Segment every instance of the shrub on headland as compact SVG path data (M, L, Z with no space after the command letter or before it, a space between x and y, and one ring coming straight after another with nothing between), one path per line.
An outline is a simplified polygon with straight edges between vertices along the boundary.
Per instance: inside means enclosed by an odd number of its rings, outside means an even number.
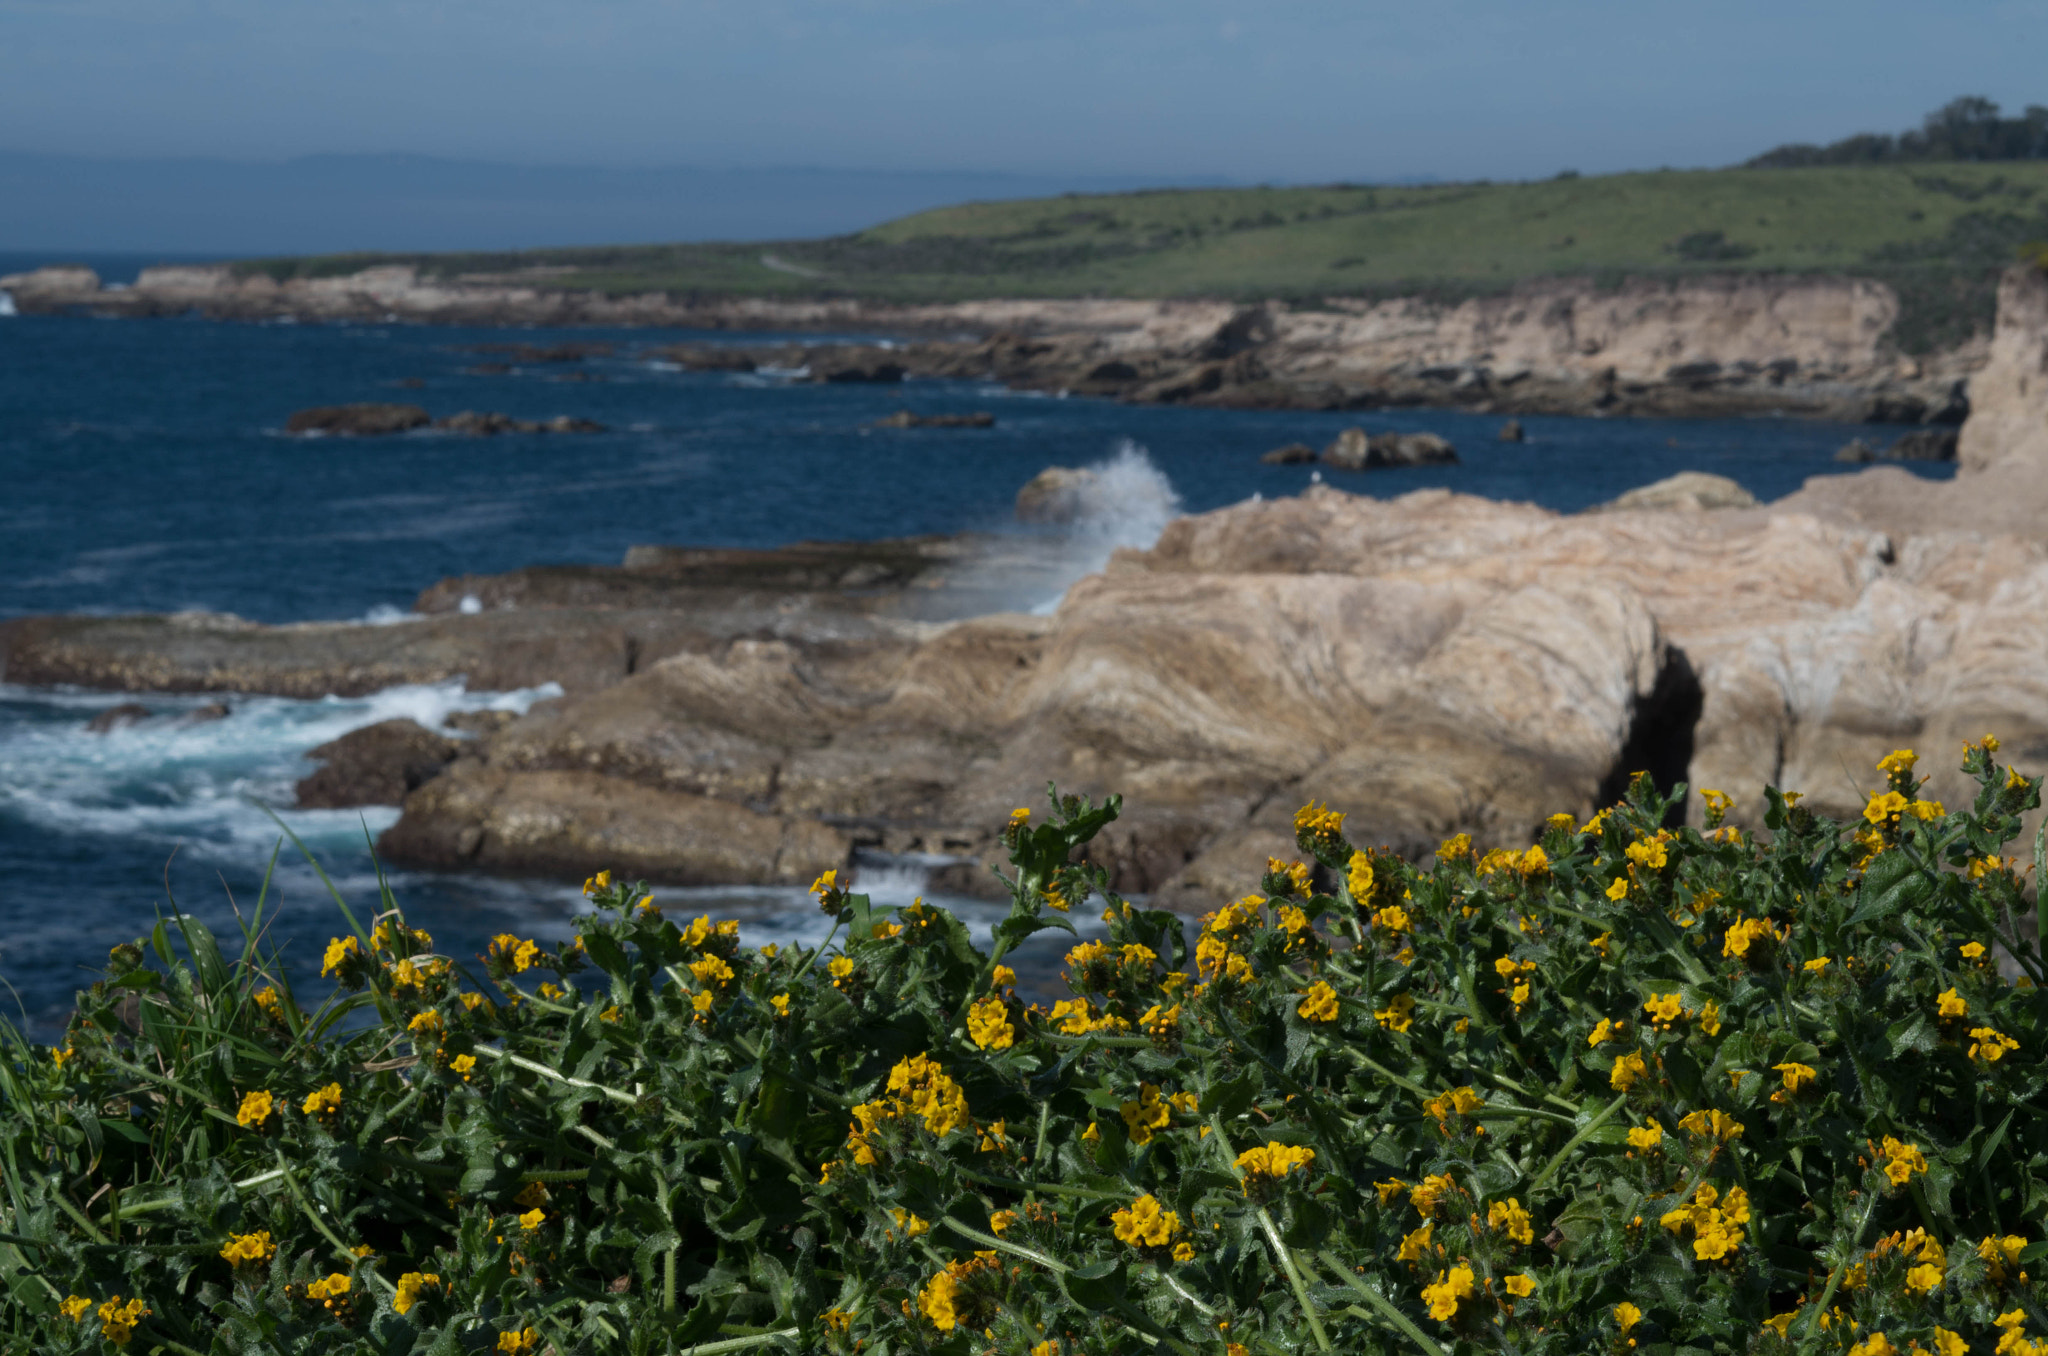
M0 1259L10 1351L651 1352L1075 1353L1816 1351L2023 1355L2048 1350L2040 1222L2048 1194L2048 1032L2040 949L2017 928L2023 876L2004 852L2040 785L1996 764L1990 738L1964 755L1982 791L1957 811L1920 799L1912 754L1892 754L1862 820L1839 826L1770 791L1767 840L1721 824L1727 798L1707 791L1706 831L1665 828L1671 804L1644 782L1586 824L1558 815L1528 850L1480 853L1453 838L1428 870L1346 842L1342 815L1311 805L1296 820L1305 862L1270 861L1256 891L1204 920L1190 954L1179 918L1119 900L1080 852L1118 808L1056 798L1049 823L1012 817L1013 909L984 956L958 920L928 905L883 911L826 875L815 887L841 945L747 948L734 925L669 920L643 888L596 879L577 941L553 952L507 935L465 967L390 910L327 948L336 991L309 1011L252 942L232 961L189 919L116 951L54 1050L15 1043L0 1076ZM1066 956L1072 996L1046 1011L1017 999L1004 952L1091 901L1109 930Z

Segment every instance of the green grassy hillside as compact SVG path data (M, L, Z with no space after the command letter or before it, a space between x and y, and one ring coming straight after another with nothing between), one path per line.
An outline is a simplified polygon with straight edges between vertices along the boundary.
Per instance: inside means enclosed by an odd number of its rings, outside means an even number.
M1652 172L1510 184L1186 190L968 204L903 218L854 235L816 241L545 250L508 254L419 256L416 261L445 276L549 269L543 284L621 292L656 289L717 294L865 296L887 301L1071 295L1277 297L1303 301L1334 295L1490 291L1543 275L1668 275L1736 270L1843 273L1883 277L1908 295L1911 348L1943 341L1988 314L1990 281L2025 241L2048 237L2048 162ZM254 263L279 276L343 272L374 260L369 255Z

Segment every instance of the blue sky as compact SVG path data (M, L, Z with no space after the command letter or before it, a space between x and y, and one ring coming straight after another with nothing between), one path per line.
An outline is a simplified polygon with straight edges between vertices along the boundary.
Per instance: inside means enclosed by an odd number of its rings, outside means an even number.
M1428 175L1502 178L1730 162L1779 142L1906 126L1954 94L1983 93L2009 106L2048 101L2048 0L1826 3L1462 0L1398 4L1191 0L218 0L0 0L0 150L107 156L281 158L314 153L402 152L519 163L756 165L1297 181Z

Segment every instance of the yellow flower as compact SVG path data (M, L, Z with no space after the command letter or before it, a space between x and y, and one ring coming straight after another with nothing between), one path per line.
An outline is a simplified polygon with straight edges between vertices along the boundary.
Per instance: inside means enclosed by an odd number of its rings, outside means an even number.
M1317 844L1334 847L1341 837L1345 815L1328 809L1320 804L1312 802L1298 809L1294 819L1297 841L1305 852Z
M135 1328L142 1318L149 1316L153 1311L147 1308L139 1298L122 1303L119 1296L115 1295L100 1305L97 1312L101 1322L101 1338L114 1345L125 1347L132 1339Z
M1622 876L1614 879L1606 890L1604 895L1609 899L1617 902L1626 898L1629 890L1628 877Z
M593 895L612 886L611 871L605 870L586 880L583 887L583 892L586 896Z
M1615 1036L1617 1032L1617 1024L1603 1017L1596 1025L1588 1037L1588 1043L1590 1047L1596 1047Z
M467 1081L477 1065L474 1055L463 1054L455 1057L450 1061L450 1068L456 1073L460 1075Z
M260 1128L273 1114L274 1096L268 1091L253 1091L245 1095L237 1113L237 1123L244 1128Z
M1887 1177L1894 1186L1904 1186L1915 1172L1924 1174L1927 1170L1926 1160L1917 1145L1900 1141L1887 1135L1883 1141L1883 1150L1888 1160L1884 1169Z
M1785 1093L1797 1094L1805 1084L1814 1082L1817 1078L1816 1069L1800 1063L1788 1063L1773 1065L1773 1070L1781 1073Z
M827 969L835 988L845 989L853 974L855 966L852 960L841 955L828 962Z
M72 1295L63 1301L59 1307L63 1316L72 1321L81 1321L92 1308L92 1303L88 1298Z
M1643 1127L1630 1129L1627 1136L1627 1140L1631 1148L1639 1152L1652 1152L1660 1150L1663 1137L1663 1132L1660 1125L1654 1122L1648 1122Z
M1768 921L1763 919L1743 919L1731 925L1724 936L1723 956L1745 959L1750 948L1756 941L1770 939L1774 935Z
M1639 840L1628 845L1625 850L1625 856L1638 868L1645 871L1659 871L1668 864L1668 852L1665 840L1661 837Z
M1721 1011L1716 1000L1707 1000L1698 1013L1696 1024L1699 1031L1710 1037L1717 1035L1722 1028Z
M1399 904L1391 904L1375 911L1371 920L1375 930L1389 934L1405 933L1412 930L1412 921L1406 909Z
M1872 1333L1849 1348L1848 1356L1899 1356L1899 1349L1890 1342L1882 1331Z
M1112 1217L1115 1236L1119 1241L1134 1247L1141 1246L1160 1248L1168 1246L1179 1232L1180 1222L1176 1213L1164 1211L1155 1197L1148 1193L1137 1198L1130 1206L1116 1211Z
M1908 748L1894 751L1878 761L1876 765L1877 769L1893 777L1910 775L1917 761L1917 754Z
M1504 1278L1503 1285L1509 1295L1516 1298L1527 1298L1533 1294L1535 1286L1533 1277L1526 1274L1511 1274Z
M950 1271L941 1271L933 1276L920 1293L918 1305L920 1312L942 1332L951 1332L959 1324L955 1304L956 1283Z
M1549 869L1549 860L1541 845L1532 846L1523 853L1517 864L1518 871L1526 878L1530 878L1547 873Z
M1683 1011L1681 995L1677 992L1662 995L1654 995L1642 1005L1653 1022L1667 1028L1681 1018Z
M990 995L967 1010L967 1032L975 1044L987 1051L1006 1051L1016 1044L1016 1028L1010 1024L1010 1010L1004 1006L1004 1001Z
M907 1238L915 1239L929 1232L930 1224L921 1217L902 1208L892 1208L891 1213L897 1228L902 1230Z
M728 963L717 955L706 954L689 963L687 968L700 984L707 988L722 987L734 978L734 972Z
M1496 1201L1489 1206L1488 1228L1503 1230L1512 1241L1526 1245L1534 1241L1531 1217L1515 1197L1504 1201Z
M535 1328L528 1327L515 1331L500 1332L495 1350L502 1356L536 1356L540 1348L540 1335Z
M1966 958L1973 961L1980 960L1986 953L1986 949L1982 943L1974 942L1964 944L1960 949L1960 954Z
M1957 1333L1941 1327L1935 1327L1935 1356L1968 1356L1968 1343Z
M989 1229L991 1233L1001 1237L1016 1221L1019 1217L1017 1212L1009 1210L999 1210L991 1214L989 1221Z
M528 1230L538 1229L545 1222L546 1216L544 1211L537 1207L519 1216L518 1221L522 1228Z
M1716 1108L1693 1111L1681 1119L1680 1124L1682 1128L1693 1134L1726 1142L1744 1133L1744 1126Z
M1637 1324L1642 1317L1642 1311L1632 1303L1624 1302L1614 1306L1613 1316L1621 1332L1625 1334Z
M325 977L336 975L346 967L350 961L362 955L358 939L352 936L345 938L333 938L325 951L321 975Z
M1648 1067L1641 1053L1637 1051L1616 1057L1610 1073L1610 1083L1616 1090L1626 1090L1639 1079L1647 1075Z
M1604 932L1593 939L1588 943L1599 955L1605 958L1609 955L1609 944L1612 936L1611 932Z
M1289 1146L1277 1143L1267 1143L1244 1151L1236 1158L1236 1166L1244 1175L1244 1191L1249 1196L1255 1185L1284 1178L1297 1168L1305 1169L1315 1158L1314 1150L1304 1146Z
M1475 1276L1470 1266L1460 1265L1445 1272L1440 1272L1437 1281L1423 1290L1422 1297L1429 1310L1431 1317L1439 1321L1448 1321L1455 1315L1459 1302L1476 1295Z
M1425 1111L1441 1122L1454 1115L1469 1115L1485 1107L1484 1100L1469 1086L1461 1086L1425 1101Z
M1412 1026L1415 1001L1410 994L1402 992L1390 999L1388 1008L1375 1011L1374 1016L1378 1023L1397 1032L1408 1032Z
M1864 819L1873 825L1882 826L1895 819L1907 810L1909 803L1903 795L1896 791L1890 791L1879 795L1871 796L1863 813Z
M302 1110L305 1115L330 1114L338 1112L342 1098L342 1091L337 1081L306 1096L302 1105Z
M1973 1042L1967 1056L1972 1059L1982 1058L1988 1063L1994 1063L2001 1059L2007 1051L2020 1048L2017 1041L1989 1027L1978 1027L1970 1031Z
M1418 1212L1426 1218L1433 1215L1440 1198L1456 1189L1454 1180L1447 1174L1428 1175L1411 1193L1411 1201Z
M1445 862L1453 861L1470 857L1472 853L1472 841L1469 834L1461 833L1444 840L1436 853L1439 860Z
M1347 884L1353 903L1362 905L1370 900L1375 885L1376 875L1369 855L1361 851L1354 851L1348 863Z
M1373 1183L1378 1193L1380 1204L1385 1207L1393 1199L1407 1190L1407 1184L1397 1179L1387 1179L1389 1180Z
M262 1230L253 1233L239 1235L230 1233L228 1243L219 1251L219 1256L234 1266L259 1265L267 1262L278 1252L268 1230Z
M1303 1001L1298 1005L1297 1012L1305 1020L1325 1023L1334 1021L1340 1012L1335 990L1326 982L1319 981L1303 993Z
M401 1276L393 1296L393 1309L401 1315L406 1315L423 1296L426 1291L440 1289L442 1283L438 1274L410 1272Z
M1149 1143L1155 1130L1166 1128L1171 1118L1171 1104L1160 1097L1160 1090L1155 1084L1141 1083L1139 1100L1121 1102L1120 1111L1132 1142L1141 1145Z
M1425 1260L1432 1243L1433 1222L1425 1220L1419 1228L1404 1236L1396 1255L1396 1260L1411 1263Z
M1809 973L1823 973L1831 963L1831 957L1821 956L1805 962L1803 968Z

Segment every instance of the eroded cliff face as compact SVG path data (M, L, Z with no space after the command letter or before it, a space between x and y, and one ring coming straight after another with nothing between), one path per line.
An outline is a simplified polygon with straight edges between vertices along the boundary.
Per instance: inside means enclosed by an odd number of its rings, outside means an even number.
M1961 470L1977 474L2007 463L2048 468L2048 267L2026 266L2010 269L2000 282L1995 333L1985 365L1975 380L1981 406L1963 427L1957 457Z
M1525 412L1697 415L1768 411L1848 419L1957 423L1968 409L1964 385L1986 355L1983 341L1924 359L1901 359L1889 342L1899 303L1887 285L1862 279L1731 276L1604 286L1577 279L1538 279L1505 294L1450 303L1414 298L1369 302L1334 298L1316 306L1129 299L1005 300L902 306L849 300L699 299L656 293L622 296L558 289L521 276L424 277L410 266L385 266L338 277L279 281L215 266L146 269L133 287L108 292L88 270L54 269L0 279L22 310L141 316L195 312L223 318L394 319L434 323L841 329L956 336L888 350L888 360L916 374L983 378L1144 402L1316 408L1433 405ZM801 353L776 353L776 362L804 361Z

